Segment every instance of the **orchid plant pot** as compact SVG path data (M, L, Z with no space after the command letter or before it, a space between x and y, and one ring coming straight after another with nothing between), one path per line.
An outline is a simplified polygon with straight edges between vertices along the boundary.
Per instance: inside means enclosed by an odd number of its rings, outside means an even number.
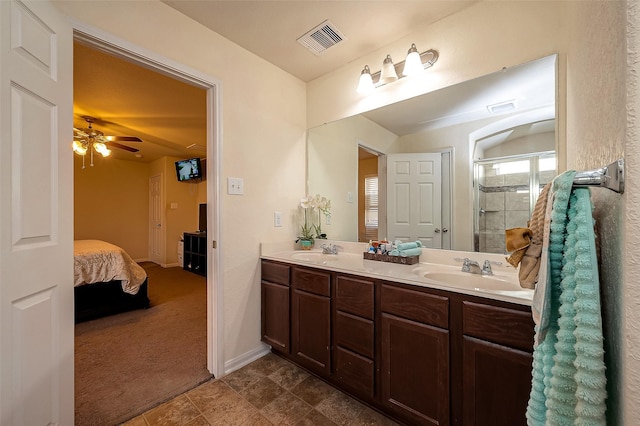
M309 239L301 239L300 241L300 245L302 250L311 250L314 244L314 241Z

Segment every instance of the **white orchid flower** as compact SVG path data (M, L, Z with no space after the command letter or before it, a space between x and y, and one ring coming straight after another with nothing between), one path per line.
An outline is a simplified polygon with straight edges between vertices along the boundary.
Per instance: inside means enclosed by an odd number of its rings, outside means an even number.
M304 209L312 208L313 206L313 199L308 196L306 196L302 198L300 202L300 206Z

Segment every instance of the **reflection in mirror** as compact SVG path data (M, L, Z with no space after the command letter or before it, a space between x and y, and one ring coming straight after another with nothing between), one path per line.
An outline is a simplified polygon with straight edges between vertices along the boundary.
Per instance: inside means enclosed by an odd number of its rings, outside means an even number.
M503 218L518 217L524 218L531 209L540 185L555 174L555 154L557 141L555 128L557 55L553 55L364 113L320 126L309 130L307 145L307 192L312 195L318 193L332 200L331 224L323 225L330 239L353 241L368 241L375 236L380 239L422 240L427 246L469 251L475 250L504 252L504 246L493 242L497 239L504 240L504 230L511 222L487 219L486 208L488 199L504 198ZM495 165L527 158L530 162L528 207L524 208L523 176L491 178ZM404 171L424 175L439 173L427 182L398 183L393 176ZM414 233L393 230L394 225L405 221L424 227ZM552 158L553 170L543 172L535 158ZM422 160L391 163L393 158L435 158L440 161ZM431 204L435 193L440 192L441 208L436 209ZM520 214L513 216L505 207L518 206ZM483 179L484 192L478 192L479 178ZM485 210L483 227L481 231L481 208ZM484 233L484 244L480 246L480 233ZM502 178L502 184L491 183ZM500 186L505 191L497 196Z

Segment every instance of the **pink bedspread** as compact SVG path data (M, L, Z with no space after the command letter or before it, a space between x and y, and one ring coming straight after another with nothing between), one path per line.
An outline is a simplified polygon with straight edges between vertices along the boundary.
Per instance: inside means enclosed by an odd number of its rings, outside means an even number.
M77 286L99 282L108 282L114 280L121 280L123 291L130 294L136 294L147 276L145 270L139 265L120 247L100 240L74 240L74 286Z

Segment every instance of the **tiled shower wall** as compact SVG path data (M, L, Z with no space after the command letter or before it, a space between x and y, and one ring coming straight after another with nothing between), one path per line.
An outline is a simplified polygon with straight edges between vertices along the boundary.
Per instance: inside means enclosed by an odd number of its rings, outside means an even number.
M529 172L498 175L492 164L486 164L481 167L478 184L480 213L478 235L479 241L479 251L491 253L506 253L505 240L505 230L516 227L526 227L534 207L530 203L529 184L531 177ZM540 188L553 179L555 171L540 172Z

